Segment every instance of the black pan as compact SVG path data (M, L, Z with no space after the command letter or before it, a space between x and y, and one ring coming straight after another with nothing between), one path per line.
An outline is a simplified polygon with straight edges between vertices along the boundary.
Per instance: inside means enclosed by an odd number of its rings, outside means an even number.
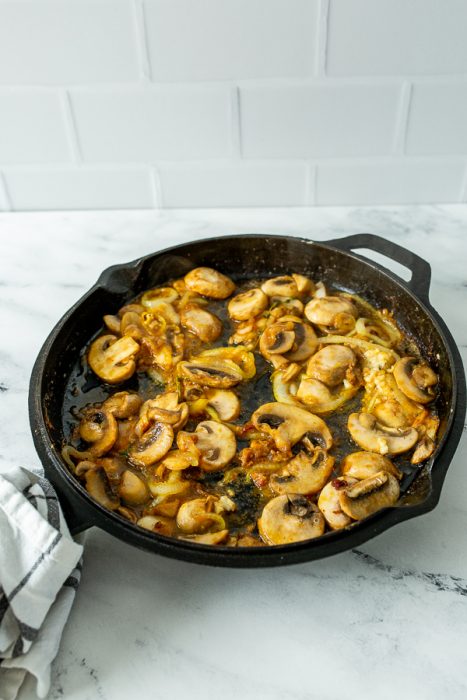
M464 423L466 392L462 362L455 343L447 327L429 302L430 265L420 257L398 245L374 235L362 234L320 243L294 237L251 234L202 240L174 247L104 271L97 282L60 320L44 343L34 366L30 383L29 404L30 422L35 444L47 476L57 491L72 534L95 525L133 545L171 557L197 563L235 567L257 567L283 565L322 558L357 546L398 523L430 511L437 505L446 473L460 439ZM192 268L200 265L211 266L236 279L272 276L293 271L331 282L333 286L362 296L377 307L392 309L405 332L413 337L442 380L438 408L441 420L438 446L433 456L405 484L406 489L400 503L344 530L332 532L313 540L272 547L235 548L202 545L149 533L101 506L90 498L83 486L70 474L60 455L64 435L65 419L63 411L64 395L68 379L82 348L101 327L103 313L113 313L143 290L183 275ZM352 252L361 248L371 249L405 266L413 273L408 283L381 266Z

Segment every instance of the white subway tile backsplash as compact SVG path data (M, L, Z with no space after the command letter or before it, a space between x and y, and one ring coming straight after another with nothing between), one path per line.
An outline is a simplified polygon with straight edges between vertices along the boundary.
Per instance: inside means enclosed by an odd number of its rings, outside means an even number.
M69 161L71 157L66 135L60 100L58 95L49 91L15 89L11 90L0 90L0 164L13 163L42 163L65 162Z
M300 163L239 163L203 163L163 164L158 167L162 194L162 206L169 207L276 206L302 206L306 203L307 189L307 165Z
M399 159L392 161L379 161L368 163L328 163L317 165L316 203L320 205L364 205L377 204L446 203L459 201L465 168L465 163L459 160L405 159Z
M36 84L77 83L107 81L129 81L138 79L138 60L131 5L128 0L99 1L69 0L65 2L50 0L38 2L0 2L0 84Z
M84 168L68 169L60 168L35 170L5 169L4 175L8 192L14 210L32 210L115 209L150 208L155 207L150 173L146 167L118 169L106 168Z
M353 76L358 75L397 75L459 73L467 73L467 3L463 0L330 0L328 30L327 71L329 75Z
M398 84L372 85L321 84L316 85L262 86L245 86L240 91L242 154L247 157L326 157L369 156L390 154L393 147L396 118L401 88Z
M216 158L231 155L231 119L230 89L224 86L172 87L156 87L72 90L70 94L83 160L92 161L122 162L129 161L149 162L159 159L173 159Z
M318 0L196 0L145 0L146 29L153 81L220 80L279 77L309 77L313 72L316 48Z
M449 154L454 155L467 153L467 81L450 83L421 83L413 86L411 105L406 144L406 153L419 155L432 154Z

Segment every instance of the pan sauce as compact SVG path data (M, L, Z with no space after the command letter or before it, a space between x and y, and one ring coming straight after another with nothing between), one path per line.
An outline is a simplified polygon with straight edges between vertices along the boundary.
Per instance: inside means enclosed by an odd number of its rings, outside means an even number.
M245 282L237 287L217 272L198 267L183 279L145 293L114 316L104 316L107 328L83 353L82 371L74 374L64 409L70 436L63 452L69 467L98 502L140 526L158 533L210 544L241 546L284 543L319 536L329 529L344 528L383 507L394 504L417 465L431 454L438 425L434 404L436 376L420 358L419 350L402 334L388 311L378 311L357 297L337 292L299 275Z

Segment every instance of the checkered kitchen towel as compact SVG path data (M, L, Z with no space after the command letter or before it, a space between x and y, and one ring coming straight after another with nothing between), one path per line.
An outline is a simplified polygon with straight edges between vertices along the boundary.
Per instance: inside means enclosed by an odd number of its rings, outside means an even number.
M54 490L41 472L18 468L0 477L0 700L14 700L26 676L30 674L37 679L37 695L42 698L47 695L50 685L50 666L57 653L64 626L69 614L80 578L82 546L72 540Z

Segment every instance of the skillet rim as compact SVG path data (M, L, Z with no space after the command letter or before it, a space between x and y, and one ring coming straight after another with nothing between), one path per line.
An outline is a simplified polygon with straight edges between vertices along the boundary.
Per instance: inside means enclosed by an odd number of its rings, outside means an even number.
M72 531L76 533L93 525L98 526L126 542L163 555L196 563L236 567L259 567L291 564L320 558L353 548L399 523L432 510L438 503L446 474L460 438L465 412L465 379L461 358L453 337L443 320L429 302L428 287L417 293L413 287L416 272L406 259L402 264L412 270L413 278L408 283L380 264L349 249L350 242L360 239L365 244L354 246L369 248L397 261L396 248L414 258L413 265L418 261L430 272L429 264L405 248L373 234L358 234L328 241L315 241L304 237L276 234L248 233L205 238L189 241L154 252L131 261L106 268L95 283L59 320L46 339L38 355L31 375L29 395L29 414L34 443L47 475L57 489ZM72 475L59 458L55 445L48 431L42 406L44 374L50 360L51 352L64 327L95 292L101 289L123 291L118 273L134 270L133 286L146 262L171 253L194 246L255 237L264 245L268 239L278 239L313 246L341 254L377 271L411 297L423 310L439 335L447 355L452 383L452 394L445 432L433 456L423 468L429 471L431 488L424 500L416 504L385 509L364 520L342 530L330 532L313 540L269 547L249 547L237 548L222 546L214 547L149 533L109 511L93 501L82 485ZM89 518L83 520L75 510L80 505L85 506ZM381 248L392 248L392 255Z

